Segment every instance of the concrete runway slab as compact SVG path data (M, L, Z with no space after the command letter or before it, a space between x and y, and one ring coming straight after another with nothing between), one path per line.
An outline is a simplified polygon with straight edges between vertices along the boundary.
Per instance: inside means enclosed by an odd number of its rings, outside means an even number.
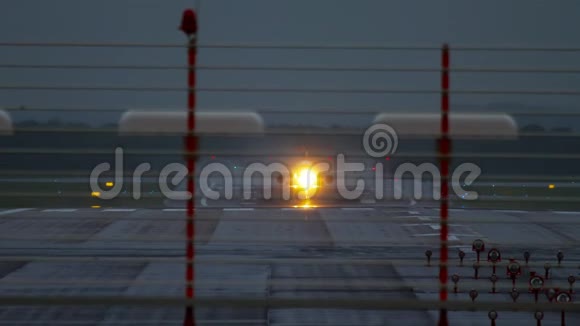
M354 207L295 209L246 207L242 209L209 208L197 210L196 292L203 297L296 298L319 302L332 299L425 300L438 298L439 227L437 210L429 207ZM180 209L115 209L28 208L24 209L0 209L0 295L102 296L113 295L124 297L182 296L184 289L184 211ZM458 294L450 294L450 299L470 300L467 293L472 287L479 290L478 301L507 302L512 284L505 273L505 264L511 256L522 264L524 273L516 282L522 289L520 302L531 302L534 297L525 290L528 272L535 271L543 275L546 261L552 265L546 286L568 288L568 275L578 276L580 257L580 215L575 212L535 212L456 209L450 212L450 274L461 275ZM437 319L437 311L388 311L340 309L206 307L197 309L201 325L434 325ZM74 308L61 306L41 307L4 306L0 308L0 325L57 324L109 325L130 324L182 325L183 308L175 307L143 308L106 305L95 307ZM489 279L492 269L483 253L478 280L474 279L472 264L476 257L470 246L475 237L486 241L488 249L495 246L502 251L503 259L497 268L497 294L490 294L491 286ZM450 312L451 325L489 325L486 312ZM498 324L527 325L533 322L529 313L500 312ZM559 313L546 313L545 325L557 325ZM568 325L580 324L579 314L567 314ZM524 266L523 250L529 250L532 255L529 268ZM433 250L431 266L426 266L425 249ZM459 266L458 249L463 249L466 254L463 266ZM558 249L566 254L559 268L556 256Z

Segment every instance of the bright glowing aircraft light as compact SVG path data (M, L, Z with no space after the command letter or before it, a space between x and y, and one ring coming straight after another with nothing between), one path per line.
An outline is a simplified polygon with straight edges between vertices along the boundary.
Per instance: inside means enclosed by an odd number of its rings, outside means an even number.
M297 182L299 187L305 190L316 188L317 184L317 176L316 172L311 169L307 168L305 168L300 170L296 176Z
M555 185L553 184L549 184L548 188L550 189L554 189L555 187Z
M299 199L303 200L307 200L313 197L316 193L319 187L320 188L318 176L318 170L314 167L312 163L308 161L303 161L294 166L292 177L291 185L290 186Z

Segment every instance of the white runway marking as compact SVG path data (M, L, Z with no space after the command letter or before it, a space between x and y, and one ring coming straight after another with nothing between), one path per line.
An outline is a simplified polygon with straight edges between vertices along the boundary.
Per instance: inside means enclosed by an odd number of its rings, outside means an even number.
M440 225L438 224L427 224L434 230L440 230Z
M568 211L553 211L553 213L567 215L576 215L576 214L580 215L580 212Z
M448 235L448 240L451 241L457 241L459 240L458 236L469 236L471 235L457 234L452 234ZM440 233L431 233L429 234L416 234L413 236L418 237L429 237L440 236Z
M163 209L164 212L186 212L186 209Z
M418 217L416 216L410 216L406 215L402 215L400 216L395 216L392 218L401 219L414 219Z
M101 212L132 212L136 211L136 209L105 209Z
M10 214L22 212L32 210L32 208L18 208L20 209L15 209L3 211L0 212L0 216L3 215L8 215Z
M451 212L465 212L470 211L470 209L456 208L449 208L448 211ZM442 210L439 208L433 208L433 210L438 211Z
M223 211L252 211L255 209L253 208L223 208Z
M452 236L457 237L461 236L462 237L476 237L476 235L472 234L454 233L448 235L451 237ZM441 234L439 233L426 233L424 234L416 234L413 236L420 237L438 236Z
M527 213L527 211L517 210L493 210L493 212L508 213Z
M419 213L418 211L409 211L409 214L416 215L420 214Z
M46 209L41 212L74 212L78 210L76 209Z
M422 221L430 221L434 219L437 220L439 219L439 216L428 215L424 216L413 216L404 215L400 216L396 216L392 218L405 219L414 219L416 218Z
M349 211L372 211L375 209L373 208L364 208L350 207L352 208L346 207L344 207L340 209L342 210Z

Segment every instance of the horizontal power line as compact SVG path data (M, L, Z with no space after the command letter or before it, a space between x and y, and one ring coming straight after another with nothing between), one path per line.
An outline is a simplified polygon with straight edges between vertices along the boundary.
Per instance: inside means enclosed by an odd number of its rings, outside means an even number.
M201 70L234 71L294 71L298 72L309 71L340 72L396 72L439 73L445 69L434 67L408 67L386 66L352 66L344 65L340 66L318 65L197 65L194 69ZM116 65L98 64L22 64L0 63L0 68L9 69L37 69L92 70L187 70L192 68L185 65L167 65L145 64L141 65L127 64ZM580 73L580 68L573 67L551 68L521 67L452 67L448 71L455 73L519 73L576 74Z
M324 93L339 94L343 93L374 94L441 94L442 91L437 89L402 89L358 88L285 88L281 87L277 88L245 87L200 87L191 89L184 87L156 86L114 86L110 85L96 86L87 86L65 85L54 86L50 85L15 85L1 84L0 90L20 90L53 91L117 91L121 92L125 91L130 92L183 92L188 91L209 92L260 93ZM480 95L563 95L576 96L580 95L580 90L573 90L544 89L528 90L524 89L518 90L466 89L448 90L447 92L451 94Z
M442 49L443 45L416 45L394 44L385 43L359 44L354 43L346 44L296 43L275 43L271 42L257 43L205 43L201 42L195 45L197 48L220 49L270 49L274 50L278 49L283 50L374 50L397 51L437 51ZM113 48L187 48L191 46L186 42L180 43L158 43L116 42L76 42L72 41L50 42L9 42L5 41L0 43L0 47L90 47ZM535 46L521 45L463 45L452 45L449 47L451 51L490 51L495 52L499 51L550 52L580 52L580 47L563 45L564 46L542 45Z
M360 115L364 114L369 115L373 115L390 112L411 112L419 114L433 112L439 113L439 111L421 109L413 108L415 109L403 108L398 109L386 108L380 108L371 110L367 109L358 110L354 109L325 108L321 109L309 109L299 108L295 109L283 108L254 108L250 109L244 108L235 108L235 111L255 111L262 114L306 114L310 115L325 114L323 115L331 114ZM8 111L16 112L20 111L24 112L29 111L69 111L81 113L88 112L125 112L133 108L117 107L54 107L32 106L14 106L12 107L0 107L0 109ZM473 112L460 108L454 108L455 111L450 113L450 117L457 113L484 114L494 113L495 114L502 113L517 116L580 116L580 110L572 111L563 111L545 110L505 112L493 111L485 112L477 111ZM174 108L161 110L167 112L185 112L185 108L180 111ZM223 108L213 110L205 108L197 112L202 112L223 111ZM158 111L161 109L149 108L143 108L139 111Z

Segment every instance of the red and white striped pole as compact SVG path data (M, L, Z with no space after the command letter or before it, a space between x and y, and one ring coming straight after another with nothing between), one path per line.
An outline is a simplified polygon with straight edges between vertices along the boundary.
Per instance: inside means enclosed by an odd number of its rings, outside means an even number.
M185 138L185 148L187 160L188 177L187 180L187 190L191 197L187 202L186 217L186 234L187 238L186 247L186 289L185 293L187 299L194 299L194 289L195 273L194 269L195 251L195 211L194 207L195 201L195 191L194 182L196 153L198 148L197 139L195 132L195 116L196 96L195 92L196 80L195 71L197 51L196 47L197 19L195 12L190 9L186 9L183 13L182 21L180 29L187 35L188 39L188 103L187 126L187 134ZM194 307L191 305L187 305L184 320L184 326L191 326L196 324L195 320Z
M441 187L440 206L440 268L439 272L440 292L440 301L443 303L447 301L448 291L447 286L448 270L447 266L448 260L448 200L449 190L448 186L449 166L451 147L451 140L449 136L449 88L450 84L449 75L449 67L450 61L449 48L446 43L442 48L441 101L441 133L438 146L440 161ZM439 321L438 326L449 326L447 309L443 306L440 311Z

